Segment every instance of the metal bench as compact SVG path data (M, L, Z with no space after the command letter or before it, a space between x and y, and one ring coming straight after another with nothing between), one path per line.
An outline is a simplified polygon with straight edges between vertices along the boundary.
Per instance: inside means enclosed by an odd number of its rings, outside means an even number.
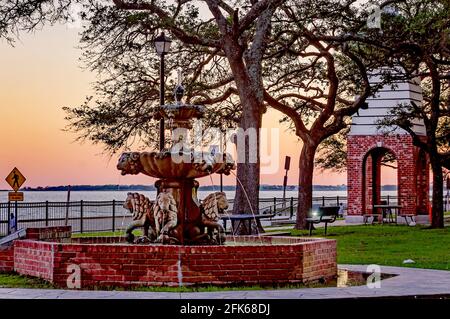
M327 227L328 223L332 223L336 221L336 219L338 216L340 208L339 206L320 206L317 211L313 212L311 217L306 218L306 220L309 224L310 237L312 235L313 225L314 224L325 223L325 236L327 233Z

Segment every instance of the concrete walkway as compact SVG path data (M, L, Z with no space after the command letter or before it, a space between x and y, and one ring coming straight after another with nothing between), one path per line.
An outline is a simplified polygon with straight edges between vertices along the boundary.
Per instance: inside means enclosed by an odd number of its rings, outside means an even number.
M314 288L247 291L234 291L191 293L145 292L107 291L82 291L47 289L24 289L0 288L0 298L41 299L138 299L274 299L333 299L367 297L386 297L419 295L423 296L442 295L450 295L450 271L431 270L382 266L381 273L397 275L381 281L381 287L370 289L366 286L361 286L341 288ZM340 265L339 268L362 272L366 272L368 266L362 265Z

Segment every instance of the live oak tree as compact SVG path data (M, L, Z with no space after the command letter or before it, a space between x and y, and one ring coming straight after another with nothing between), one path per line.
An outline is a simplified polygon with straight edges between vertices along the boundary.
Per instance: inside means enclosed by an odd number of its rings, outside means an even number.
M236 46L241 51L239 59L230 59L225 51L219 48L205 49L203 44L184 45L174 51L172 65L181 65L195 75L188 80L189 101L210 105L211 123L237 120L239 127L244 130L260 127L262 115L267 107L272 107L286 114L290 120L295 112L294 121L310 121L315 115L333 108L340 108L340 114L330 127L326 122L336 114L332 112L321 117L322 125L316 125L312 130L314 134L323 134L318 140L340 131L343 119L357 110L370 91L366 84L361 91L355 88L355 82L366 83L365 68L357 52L346 48L344 54L337 52L345 50L336 46L329 46L318 53L312 52L321 44L313 39L315 32L325 32L323 24L320 28L310 27L313 31L300 27L315 15L326 12L325 4L310 8L312 13L305 14L306 10L293 13L290 9L293 2L288 1L276 11L266 13L265 26L256 24L249 32L255 32L254 38L244 33ZM136 35L131 31L126 11L121 10L121 15L126 15L125 28L118 17L105 18L105 11L99 16L85 33L82 39L87 48L86 59L94 62L92 69L101 70L115 62L121 66L112 68L120 71L122 76L132 70L139 71L143 66L130 66L130 60L137 61L136 56L144 52L141 61L145 61L147 42L138 39L143 35L154 34L159 25L146 14L131 17L136 24ZM121 129L126 122L117 117L112 126L105 126L105 121L99 121L107 132L88 129L95 127L104 110L127 109L127 115L136 103L136 99L127 100L130 84L125 82L125 94L117 94L120 90L108 88L105 83L124 84L123 80L113 77L112 81L102 82L99 91L110 92L106 101L120 100L119 105L129 105L129 107L107 107L100 102L94 113L89 106L69 110L72 127L88 134L96 141L119 143L124 140L124 134L112 139L118 133L126 133L126 138L131 131ZM245 163L239 164L237 174L243 183L247 194L243 194L239 184L234 206L235 213L257 211L257 198L259 175L259 163L249 163L250 140L246 140L246 153ZM305 218L311 206L313 166L302 164L314 157L315 149L302 156L300 187L298 228L306 227ZM328 84L326 61L325 55L337 65L329 68L338 69L333 75L341 77L339 91L334 95L318 94L317 89L325 91ZM247 113L253 107L244 105L242 95L245 101L256 101L259 106ZM344 98L358 93L363 96L355 103ZM136 120L140 119L143 126L147 125L149 119L137 112ZM324 98L330 101L326 110L321 110L319 106ZM248 75L241 73L242 82L236 82L236 74L243 71L248 68ZM153 99L138 97L142 104L148 104ZM138 77L131 72L127 77L135 81ZM315 91L312 97L299 92ZM102 39L115 39L111 46ZM260 93L249 96L249 88ZM335 20L335 13L327 17L328 21ZM288 103L294 99L293 109L289 109ZM258 154L259 137L255 146ZM356 73L344 68L355 68ZM314 59L302 61L306 56ZM153 87L143 82L143 87ZM202 100L196 98L206 94ZM233 69L233 63L240 66ZM157 90L153 88L153 94L157 94ZM157 86L154 80L151 85ZM122 44L118 39L124 39ZM124 59L125 54L130 58Z
M393 111L393 115L380 124L389 125L396 124L410 133L416 144L428 153L433 171L433 194L432 227L443 227L442 200L442 166L448 163L449 138L448 119L449 108L448 104L449 54L449 1L385 1L379 3L383 20L380 30L368 30L366 22L370 11L356 12L337 6L339 11L345 13L343 18L337 13L332 21L338 21L337 32L329 24L315 36L317 43L316 48L338 48L342 45L341 53L351 52L357 48L363 48L357 54L353 53L353 62L357 62L357 57L363 52L364 59L359 60L359 64L367 69L374 69L377 64L369 61L378 61L378 66L402 66L406 71L398 77L408 80L421 75L425 98L423 105L400 106ZM302 137L300 132L296 134L302 138L304 144L300 160L301 166L308 169L304 172L300 171L300 187L307 185L312 178L308 173L312 171L314 156L318 146L323 140L322 155L327 154L327 147L336 148L344 145L338 136L333 136L349 122L344 119L340 122L340 129L327 136L328 129L314 130L315 121L309 130L304 129L300 123L294 121L296 132L306 131L308 136ZM297 215L297 228L301 227L303 222L302 218L309 207L311 190L299 191L299 211ZM338 115L341 100L333 99L333 84L333 73L328 71L328 95L324 95L321 90L313 89L320 92L319 96L329 104L335 104ZM423 119L427 133L426 141L421 139L411 130L412 120L417 117ZM343 152L335 154L323 164L330 161L343 159ZM395 77L387 71L384 83L389 83ZM297 99L312 102L311 98L297 97ZM339 84L339 77L334 77L334 83ZM323 117L328 112L322 112L317 118ZM303 165L302 158L309 158ZM306 120L311 121L311 113ZM296 113L289 117L295 119ZM309 32L302 32L306 37ZM348 114L357 110L353 108ZM328 59L327 64L332 65ZM309 113L312 108L307 108Z
M81 47L83 51L83 61L87 67L98 73L99 78L94 87L97 95L88 97L85 103L79 107L65 107L67 114L66 118L70 123L67 129L77 132L80 140L87 140L105 145L108 151L115 152L122 149L153 147L158 147L158 123L152 119L154 112L159 105L159 57L154 53L153 40L158 31L158 25L154 25L146 14L117 10L114 6L97 11L90 19L90 23L81 35ZM186 92L183 102L206 105L205 124L224 130L229 127L234 127L239 120L240 109L236 103L231 103L230 96L236 92L228 71L223 66L223 57L194 46L187 47L174 41L170 54L166 55L165 100L169 103L174 103L173 92L176 77L172 75L180 68L184 77L183 82Z
M369 44L356 45L351 41L344 40L349 32L370 32L365 23L369 13L362 10L355 1L339 1L331 3L327 1L306 2L300 7L294 6L283 8L283 13L280 17L281 25L276 36L276 45L283 54L278 54L275 49L272 54L274 60L267 64L267 73L270 80L266 88L264 97L267 104L285 114L285 120L289 122L294 132L303 142L299 163L299 189L296 228L301 229L307 227L306 218L312 206L312 190L315 155L320 144L347 127L349 117L356 113L365 103L366 99L380 88L384 82L370 85L367 72L385 64L385 55L374 52ZM277 64L274 59L280 60Z
M423 92L423 103L414 103L406 105L398 105L386 119L380 121L379 126L385 128L398 126L405 130L412 136L414 144L423 150L428 154L433 175L432 228L440 228L444 226L443 217L443 167L449 167L450 134L450 96L449 92L450 68L450 18L448 14L450 7L450 1L409 1L392 1L390 13L383 15L381 30L377 33L361 35L349 34L347 39L377 47L379 51L387 52L392 63L403 67L404 73L399 76L405 80L419 78ZM422 137L416 135L412 128L413 122L418 119L422 120L425 126L426 136ZM328 146L337 146L340 142L334 138L328 141ZM327 160L323 160L322 164L328 165Z
M137 136L151 144L154 126L149 125L150 110L157 105L156 59L149 54L152 40L161 29L168 31L179 43L169 64L172 69L182 65L191 75L187 80L188 100L209 105L212 122L221 123L223 117L230 123L236 122L244 130L253 129L257 132L256 163L249 163L250 140L246 139L245 163L238 164L237 174L248 194L249 203L240 186L236 189L235 212L257 211L259 192L259 133L262 117L267 107L273 107L286 115L303 144L300 160L300 184L297 228L304 228L306 215L311 206L314 155L320 142L344 128L348 117L358 110L373 90L367 81L367 68L378 66L383 57L367 48L372 44L356 45L358 39L347 36L361 31L368 32L365 23L368 13L358 6L358 1L324 1L256 0L242 1L204 0L195 2L190 0L168 1L120 1L67 0L58 2L50 1L21 0L0 5L0 35L12 41L11 35L21 29L32 30L44 23L70 19L69 4L83 4L82 16L90 25L83 35L86 59L92 68L103 72L103 80L97 83L98 99L90 98L82 107L67 109L72 128L81 132L81 137L104 143L111 151L120 148Z
M443 207L443 167L448 167L449 163L450 139L450 89L449 85L450 75L450 7L450 1L442 1L401 1L394 6L396 14L390 19L386 19L383 38L378 41L391 48L400 64L405 70L405 77L410 78L419 77L423 93L423 103L413 103L409 105L401 105L392 111L392 115L379 123L383 126L396 125L407 131L412 137L414 144L420 148L428 154L433 177L431 228L444 228ZM421 119L425 126L426 134L425 138L416 135L412 128L413 119Z
M248 195L249 202L239 186L237 189L234 207L248 213L258 208L259 196L259 130L264 112L263 97L263 87L261 73L261 62L266 43L266 37L270 29L271 16L278 6L282 4L284 0L238 1L234 6L220 0L205 0L199 2L208 10L211 17L204 19L200 18L198 5L189 0L170 1L126 1L116 0L99 2L91 0L70 0L58 2L42 0L41 1L21 0L4 3L0 6L0 15L2 23L0 27L0 35L11 40L11 34L20 30L32 30L44 23L70 19L70 4L83 4L83 17L88 21L93 18L100 17L99 12L107 12L112 5L116 10L132 12L134 18L146 18L141 27L154 32L159 29L165 29L182 44L193 47L207 55L221 56L225 58L231 72L222 80L234 83L235 91L239 99L241 113L238 126L244 130L254 129L258 137L255 145L249 145L249 137L245 141L245 157L238 166L237 173ZM81 122L74 122L80 127L90 130L90 124L100 119L107 119L113 124L120 113L105 111L99 108L95 110L86 107L70 113L68 118L74 120L76 116L82 116ZM92 134L86 133L95 140L105 141L114 147L130 132L119 130L112 138L108 137L108 129ZM144 119L137 108L133 115L126 114L130 122L139 118ZM249 163L249 150L251 146L257 154L255 163ZM140 132L149 129L143 121ZM127 90L124 86L122 94L128 94ZM138 108L139 103L134 107Z
M282 16L286 14L287 8L295 6L296 2L283 0L239 1L204 0L199 2L210 16L206 18L199 16L200 7L189 0L179 1L128 1L116 0L99 2L91 0L39 1L23 0L1 4L0 11L2 24L0 34L12 41L11 35L21 30L33 30L47 22L51 23L71 19L71 5L76 4L82 5L81 15L89 24L89 29L83 33L83 42L86 46L86 57L92 68L108 75L95 86L100 99L89 98L85 105L79 108L67 109L72 128L82 133L80 138L88 138L95 142L102 142L111 150L115 150L136 137L150 137L155 127L149 124L150 110L157 102L157 77L154 58L146 57L152 40L160 29L166 30L181 43L173 65L179 62L185 66L191 61L195 64L192 88L198 87L197 93L203 93L203 103L213 105L233 95L238 99L230 99L229 104L232 111L227 114L239 114L238 123L243 130L254 129L257 135L256 145L250 145L250 139L245 139L245 157L238 166L237 173L249 197L238 187L235 200L235 211L249 212L258 208L259 186L259 130L269 94L265 88L263 74L264 60L270 60L265 54L270 43L277 38L271 37L272 23L284 24ZM217 59L215 72L208 72L217 81L210 84L206 75L203 81L197 81L213 59ZM257 155L257 163L249 163L251 146ZM196 93L192 89L190 98L194 98ZM211 94L218 89L222 94ZM228 74L223 74L222 70L230 70Z

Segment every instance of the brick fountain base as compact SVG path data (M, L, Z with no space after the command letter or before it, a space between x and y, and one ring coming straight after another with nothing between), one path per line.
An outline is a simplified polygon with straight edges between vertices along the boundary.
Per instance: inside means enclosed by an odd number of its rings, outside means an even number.
M26 239L15 241L11 247L0 251L0 271L14 271L20 274L42 278L62 288L68 288L68 282L73 282L75 268L80 270L80 288L107 287L205 285L278 285L290 283L306 283L331 280L337 277L336 248L336 240L306 238L241 236L228 239L228 245L216 246L131 245L124 242L122 238L114 237L80 238L72 239L70 227L28 228ZM8 261L1 268L3 258Z

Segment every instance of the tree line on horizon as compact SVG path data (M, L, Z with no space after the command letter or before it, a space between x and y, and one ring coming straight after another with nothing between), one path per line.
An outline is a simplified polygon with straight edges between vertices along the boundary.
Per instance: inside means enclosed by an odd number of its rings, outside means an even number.
M71 185L70 188L71 191L89 191L93 190L116 191L136 190L153 191L157 190L155 186L151 185L143 185L139 184L127 185L117 185L110 184L106 185ZM23 187L23 191L69 191L69 186L65 185L61 185L59 186L53 186ZM348 186L344 185L314 185L313 189L317 191L321 191L346 190ZM281 191L284 189L282 185L261 184L260 187L260 191ZM200 186L198 190L213 191L218 191L219 186ZM223 191L236 191L236 185L223 185ZM286 190L289 191L299 190L297 185L287 185ZM383 190L395 189L396 185L383 185Z

